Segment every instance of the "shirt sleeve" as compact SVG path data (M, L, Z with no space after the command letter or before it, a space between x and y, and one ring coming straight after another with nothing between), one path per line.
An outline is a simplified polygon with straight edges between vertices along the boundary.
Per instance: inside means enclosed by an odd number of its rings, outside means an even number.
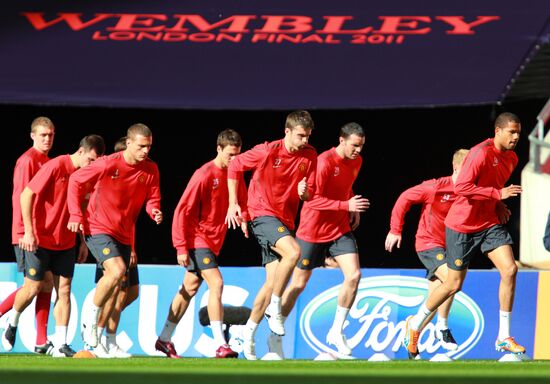
M436 180L429 180L408 189L399 196L392 210L390 224L390 232L396 235L400 235L404 224L405 214L409 211L411 206L417 204L424 204L429 202L435 192Z
M199 171L196 171L190 180L178 204L174 213L172 227L172 237L173 245L176 249L178 255L188 253L188 247L191 242L194 235L194 229L198 226L200 210L200 202L202 187L202 179Z
M27 186L30 190L36 194L39 194L46 188L50 181L55 179L56 175L55 169L49 166L51 164L47 163L38 170L38 171L30 181Z
M154 214L152 213L153 209L159 209L159 211L161 207L160 200L161 202L160 183L160 177L158 168L155 164L155 169L152 182L149 188L146 205L146 211L153 220L154 218Z
M476 184L477 180L484 165L485 159L485 155L483 151L479 150L471 155L472 151L467 155L463 165L455 183L454 189L456 194L462 196L475 200L489 200L493 199L497 200L501 200L501 191L493 187L481 187Z
M97 182L106 169L106 161L96 161L72 173L72 174L69 178L67 196L67 203L70 216L69 218L69 222L77 222L82 223L83 217L83 209L85 196Z
M316 176L315 195L307 203L309 208L320 211L349 211L349 205L348 201L343 201L330 199L324 196L330 174L330 167L319 164L320 169L317 169Z
M247 151L235 157L230 163L228 169L228 179L238 180L238 175L243 172L249 170L256 169L261 162L264 161L268 153L268 143L264 143L258 145Z

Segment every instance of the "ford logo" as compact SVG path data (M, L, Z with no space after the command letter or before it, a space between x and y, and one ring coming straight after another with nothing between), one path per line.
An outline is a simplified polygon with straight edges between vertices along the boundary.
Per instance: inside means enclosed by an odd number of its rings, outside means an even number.
M382 353L391 358L405 358L407 354L400 344L405 331L405 322L407 317L416 313L428 294L428 281L422 278L394 275L363 278L360 282L357 295L344 326L344 332L353 351L353 355L360 358L367 358L376 353ZM449 357L456 359L466 354L477 344L484 330L484 317L478 305L466 294L460 292L456 294L449 318L449 325L459 346L455 351L447 352L435 336L435 325L431 323L427 325L420 336L418 347L421 354L446 353ZM334 351L325 342L326 335L332 324L337 303L338 295L341 285L337 285L319 294L304 308L299 321L299 327L302 336L313 350L319 353Z

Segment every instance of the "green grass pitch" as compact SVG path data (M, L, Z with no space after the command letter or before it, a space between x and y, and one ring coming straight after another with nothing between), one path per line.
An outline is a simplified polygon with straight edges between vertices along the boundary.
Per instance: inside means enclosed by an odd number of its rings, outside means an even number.
M425 361L409 361L369 362L365 360L318 361L298 360L274 361L252 361L229 359L183 358L179 360L153 357L136 357L129 359L81 359L59 358L21 354L1 354L0 359L0 384L43 384L47 383L96 384L148 384L157 383L170 384L174 383L219 384L249 383L270 384L342 384L354 383L371 384L375 383L394 384L458 383L463 384L492 383L550 383L550 361L533 361L510 363L500 363L496 361L466 360L447 363L437 363Z

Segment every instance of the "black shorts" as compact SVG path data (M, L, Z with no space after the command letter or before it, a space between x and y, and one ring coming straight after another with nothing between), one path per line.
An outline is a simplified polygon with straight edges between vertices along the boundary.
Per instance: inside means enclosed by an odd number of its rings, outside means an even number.
M129 265L131 252L131 246L123 244L118 241L111 236L106 234L98 234L96 235L85 235L85 242L95 258L98 264L102 266L105 261L114 257L122 257L127 267Z
M24 251L25 257L25 276L34 281L42 281L46 271L50 271L57 276L62 276L66 278L73 278L76 260L76 249L75 247L65 250L51 250L38 247L35 252Z
M435 273L438 268L442 265L446 264L446 250L441 247L434 248L418 252L417 253L422 263L426 269L426 279L431 280L436 279Z
M484 254L504 245L512 245L513 241L505 226L499 224L482 231L474 233L461 233L446 227L446 241L447 253L446 260L449 268L458 271L467 269L471 260L479 250Z
M293 234L278 218L271 216L261 216L256 218L249 223L251 230L261 247L262 251L262 265L264 266L274 261L279 260L281 256L271 248L275 246L276 242L281 238L285 236L293 236Z
M19 272L25 273L25 256L24 251L18 246L20 245L14 245L14 250L17 266L18 273Z
M131 268L128 268L122 282L122 288L127 288L133 286L139 285L139 274L138 267L136 266ZM103 269L98 263L96 267L95 281L96 285L103 275Z
M201 271L214 268L218 268L217 257L210 249L206 248L199 248L195 249L189 249L189 265L185 268L191 273L193 273L199 277L201 277Z
M352 232L348 232L337 239L329 242L317 243L308 242L298 238L296 239L301 249L301 256L297 264L297 267L304 270L312 270L315 268L325 266L325 257L336 257L345 254L357 254L358 250L356 240Z

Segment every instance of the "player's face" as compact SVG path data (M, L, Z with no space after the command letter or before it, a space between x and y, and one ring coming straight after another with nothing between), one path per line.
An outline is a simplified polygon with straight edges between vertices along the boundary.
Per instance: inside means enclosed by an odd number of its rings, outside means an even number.
M312 131L311 129L307 129L301 126L297 126L292 129L285 128L285 141L290 152L295 152L303 148L308 142L311 135Z
M227 145L222 149L220 145L219 147L218 145L217 150L221 160L223 168L227 168L232 160L239 154L240 154L241 149L242 148L237 146L231 145Z
M365 138L354 134L353 134L346 138L340 137L340 145L342 146L345 159L356 159L360 154L365 142Z
M81 148L80 150L81 152L79 153L80 157L80 161L79 162L80 168L87 166L97 159L99 157L94 149L87 151Z
M126 150L131 159L137 162L143 161L147 158L151 148L153 139L152 140L152 136L145 136L137 134L134 138L127 138L127 148Z
M55 131L53 127L48 127L40 125L36 127L35 132L31 132L31 138L33 141L33 147L39 151L45 154L49 152L53 144L54 139Z
M498 149L503 150L513 150L516 146L519 140L521 131L521 125L517 123L509 121L505 127L496 127L495 132L495 144Z

